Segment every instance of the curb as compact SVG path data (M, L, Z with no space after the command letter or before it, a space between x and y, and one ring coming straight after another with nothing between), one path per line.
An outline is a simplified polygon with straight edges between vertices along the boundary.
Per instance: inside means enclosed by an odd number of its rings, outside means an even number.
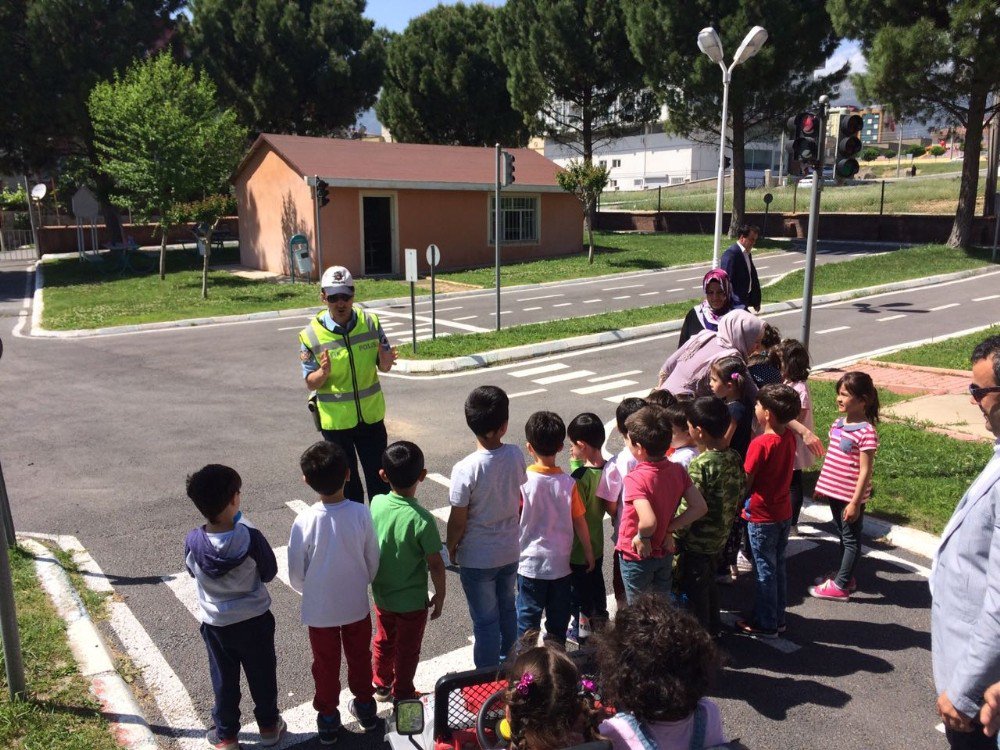
M895 547L921 556L932 561L940 543L940 537L917 529L889 522L866 514L863 524L863 534L872 539L881 540ZM832 523L829 507L812 501L804 504L801 513L814 521Z
M18 542L35 557L36 575L66 626L67 640L82 676L89 680L91 691L100 703L110 722L112 731L118 744L130 750L155 750L158 746L142 710L125 681L117 671L102 637L61 565L52 556L51 551L36 540L23 535L18 535Z
M664 322L571 338L525 345L464 356L437 360L397 360L394 370L410 374L435 374L452 373L496 364L535 358L542 356L654 336L680 330L683 320L673 320ZM905 290L997 272L994 267L987 267L931 276L821 295L813 298L813 305L827 304L881 293ZM760 315L802 309L802 299L794 299L765 305L760 311Z

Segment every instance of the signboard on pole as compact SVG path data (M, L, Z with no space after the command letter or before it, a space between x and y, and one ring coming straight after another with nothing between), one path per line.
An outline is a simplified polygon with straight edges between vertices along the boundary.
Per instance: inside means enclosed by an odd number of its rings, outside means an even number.
M430 267L431 285L432 340L436 340L436 299L435 276L435 267L440 263L440 251L437 245L432 243L427 247L426 254L427 261Z
M417 261L418 263L417 250L414 248L406 248L404 252L405 264L405 278L410 284L411 316L411 337L414 354L417 350L415 311L415 284L418 280Z

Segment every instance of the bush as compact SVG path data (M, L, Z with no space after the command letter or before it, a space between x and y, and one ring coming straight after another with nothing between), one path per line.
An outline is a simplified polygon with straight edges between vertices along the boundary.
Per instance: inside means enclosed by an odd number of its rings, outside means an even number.
M883 150L884 156L888 159L896 158L898 152L892 148L887 148Z
M939 145L934 145L929 149L929 153L934 157L938 157L942 155L946 152L945 148Z
M881 156L882 152L880 149L873 147L865 147L860 154L860 158L862 161L869 162L876 160Z
M927 150L923 146L917 145L912 146L904 150L904 153L915 158L918 158L926 154Z
M0 209L12 211L24 211L27 207L27 193L23 187L19 186L15 189L5 189L0 192Z

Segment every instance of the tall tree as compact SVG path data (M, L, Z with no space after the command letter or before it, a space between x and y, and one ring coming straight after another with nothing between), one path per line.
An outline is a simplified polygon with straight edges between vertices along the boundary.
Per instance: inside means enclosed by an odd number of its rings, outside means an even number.
M891 103L897 110L929 118L941 115L966 127L965 151L957 210L948 242L950 246L967 246L972 240L972 221L975 213L979 166L984 123L1000 113L1000 98L988 99L989 93L1000 91L1000 19L996 0L926 0L916 5L906 0L828 0L828 9L838 32L860 40L867 60L867 71L855 77L855 87L863 99Z
M771 34L762 51L734 69L729 90L729 129L726 136L732 153L733 195L730 234L745 220L745 145L761 138L776 138L790 114L816 101L820 94L834 94L847 73L847 67L821 77L813 74L832 54L840 40L831 28L824 0L727 0L624 0L632 49L645 68L647 82L668 108L667 130L712 144L719 144L721 123L722 77L720 67L697 49L698 31L707 26L715 27L722 41L728 67L745 34L755 25L763 25Z
M363 13L366 0L191 0L190 9L192 14L187 36L196 63L205 69L217 84L221 100L237 111L240 121L253 132L269 132L327 136L355 123L358 114L373 105L382 82L385 52L385 37Z
M496 8L477 3L472 5L441 5L411 20L403 33L393 36L388 42L385 81L375 109L379 119L391 132L394 139L407 142L484 146L499 143L510 146L524 146L527 142L528 132L520 113L513 108L507 88L507 69L499 55L490 51L490 40L495 28Z
M96 148L102 169L114 180L114 202L128 207L146 221L156 218L161 228L160 279L165 278L166 236L179 204L220 192L245 148L246 132L237 122L235 113L231 109L220 110L216 103L214 84L204 75L196 76L191 68L174 63L168 55L160 55L131 67L125 75L97 85L88 98Z
M630 51L626 34L625 19L620 0L510 0L498 11L498 28L493 41L510 71L507 86L513 102L532 132L544 132L548 137L573 149L589 164L598 145L621 137L634 128L652 120L657 112L654 99L644 87L641 67Z
M173 16L182 5L182 0L5 0L0 3L0 47L4 54L4 72L0 92L3 96L4 114L0 128L0 168L33 172L51 168L63 155L89 153L92 140L86 99L96 83L110 78L153 49L168 45L174 26Z

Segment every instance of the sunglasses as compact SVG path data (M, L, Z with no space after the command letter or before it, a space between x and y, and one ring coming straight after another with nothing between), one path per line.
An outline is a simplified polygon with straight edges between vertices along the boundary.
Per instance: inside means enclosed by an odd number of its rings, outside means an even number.
M1000 393L1000 386L980 387L974 384L971 384L967 387L971 396L976 402L980 402L988 393Z
M326 297L327 300L333 302L346 302L352 300L355 295L351 294L337 293L339 294L328 294Z

